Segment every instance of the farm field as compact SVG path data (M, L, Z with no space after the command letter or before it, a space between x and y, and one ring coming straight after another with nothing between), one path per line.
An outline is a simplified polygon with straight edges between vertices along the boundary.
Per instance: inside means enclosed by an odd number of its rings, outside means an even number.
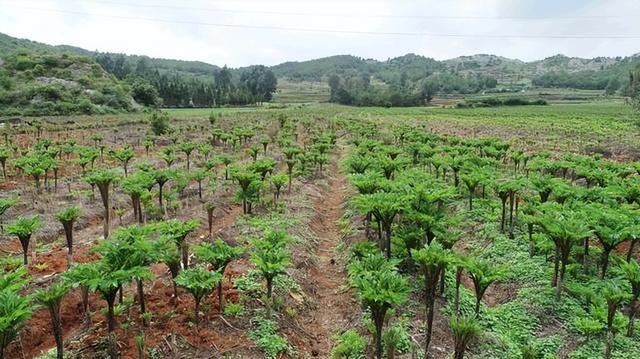
M65 358L372 358L601 358L640 358L640 334L633 328L640 288L637 242L640 238L640 162L638 114L619 100L489 108L374 108L312 103L209 109L172 109L156 112L115 115L26 118L0 126L0 156L3 174L0 184L0 263L4 269L0 282L8 320L0 326L1 358L54 358L63 349ZM325 94L327 89L308 88ZM296 90L278 96L294 96Z

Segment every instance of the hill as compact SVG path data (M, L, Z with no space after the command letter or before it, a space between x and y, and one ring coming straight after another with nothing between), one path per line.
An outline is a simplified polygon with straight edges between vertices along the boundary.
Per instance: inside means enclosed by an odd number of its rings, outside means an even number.
M424 91L441 95L518 92L534 88L563 88L605 91L609 94L626 94L628 90L628 72L640 62L640 56L580 58L557 55L545 59L529 62L488 54L463 56L441 61L415 54L409 54L382 61L347 55L339 55L305 61L292 61L269 67L259 67L271 72L280 81L279 94L287 93L296 88L295 83L300 82L304 88L311 88L308 102L329 98L335 101L335 96L323 95L317 97L315 89L326 89L326 85L314 86L314 82L328 83L331 76L338 76L346 87L374 90L366 95L365 104L371 96L378 97L383 92L388 94L382 97L396 96L400 92L424 95ZM246 91L240 91L243 74L253 72L255 67L239 68L224 68L204 62L154 58L146 56L95 52L68 45L50 45L0 34L0 59L22 51L34 52L40 54L68 54L91 58L119 80L124 80L132 76L142 79L148 85L155 88L164 105L172 107L207 106L226 103L233 104L243 104L250 100ZM295 96L297 101L305 101L304 95ZM225 96L219 92L232 87ZM280 101L292 96L277 96Z
M111 113L136 110L139 106L133 99L129 88L106 71L92 59L87 57L55 53L20 52L4 57L0 62L0 115L23 115L32 116L78 114L96 114Z

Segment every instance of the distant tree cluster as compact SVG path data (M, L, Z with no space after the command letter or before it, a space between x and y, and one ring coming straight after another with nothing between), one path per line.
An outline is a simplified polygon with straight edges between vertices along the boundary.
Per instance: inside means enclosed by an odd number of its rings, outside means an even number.
M631 71L629 77L629 101L633 108L640 112L640 66L638 66L635 71Z
M180 107L212 107L228 105L241 105L252 104L271 100L272 94L276 90L277 79L271 70L263 66L254 66L244 69L239 75L234 77L232 71L226 67L213 70L195 65L182 71L177 67L167 67L145 56L135 57L128 57L122 54L100 53L95 55L96 61L108 72L130 84L132 88L132 95L136 101L147 106ZM200 76L195 76L193 71L197 71ZM130 62L135 58L135 64Z
M464 76L448 73L434 73L422 78L411 78L407 72L399 72L397 77L387 77L388 81L383 85L372 85L370 75L366 73L348 76L333 75L329 77L330 95L330 101L346 105L399 107L406 106L418 106L430 103L436 94L451 94L456 93L461 94L476 93L485 89L495 88L497 84L497 79L484 75L474 75Z

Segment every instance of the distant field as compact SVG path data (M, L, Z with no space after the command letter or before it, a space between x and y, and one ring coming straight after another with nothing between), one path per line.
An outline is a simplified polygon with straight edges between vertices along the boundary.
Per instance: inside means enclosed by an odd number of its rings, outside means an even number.
M313 116L377 119L381 121L396 121L405 120L423 122L426 129L436 132L476 137L491 136L508 139L526 148L581 152L602 147L608 149L615 156L636 158L640 156L640 150L637 145L640 134L638 123L640 117L621 101L555 103L545 106L522 106L467 109L432 107L394 108L368 107L354 107L326 104L290 105L283 109L274 109L267 106L259 108L189 109L168 110L173 117L180 118L207 117L212 111L221 114L242 111L242 112L269 113L276 111L295 114L302 117Z
M279 80L277 90L273 98L273 102L284 103L293 103L316 102L327 102L329 99L329 85L325 82L292 82L285 80Z

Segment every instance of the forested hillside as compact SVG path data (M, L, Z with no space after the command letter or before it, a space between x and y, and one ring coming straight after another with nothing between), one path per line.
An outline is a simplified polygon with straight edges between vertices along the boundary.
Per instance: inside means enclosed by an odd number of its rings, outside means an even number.
M202 62L152 58L145 56L95 52L68 45L53 46L0 34L0 59L20 53L24 55L29 53L83 56L98 64L117 81L125 96L130 96L144 106L181 107L211 107L229 105L243 105L269 101L276 90L277 80L282 79L287 84L298 82L328 84L330 88L329 101L350 105L413 106L427 104L434 96L485 93L516 93L533 88L563 88L604 91L608 95L629 95L629 72L640 63L640 56L636 55L624 58L600 57L590 59L574 58L558 55L537 61L525 62L493 55L480 54L439 61L416 54L410 54L382 61L346 55L341 55L299 62L287 62L270 67L256 66L235 69L213 65ZM30 109L22 112L26 100L16 102L4 99L2 113L32 113ZM3 78L14 77L13 83L20 83L23 79L5 68ZM91 110L100 111L113 109L126 110L132 107L108 107ZM318 101L318 96L310 96L307 101Z
M5 57L0 64L0 115L26 115L30 116L76 114L99 114L136 110L139 106L132 98L130 89L126 84L119 81L112 75L104 71L102 67L90 58L65 54L42 54L21 52Z

